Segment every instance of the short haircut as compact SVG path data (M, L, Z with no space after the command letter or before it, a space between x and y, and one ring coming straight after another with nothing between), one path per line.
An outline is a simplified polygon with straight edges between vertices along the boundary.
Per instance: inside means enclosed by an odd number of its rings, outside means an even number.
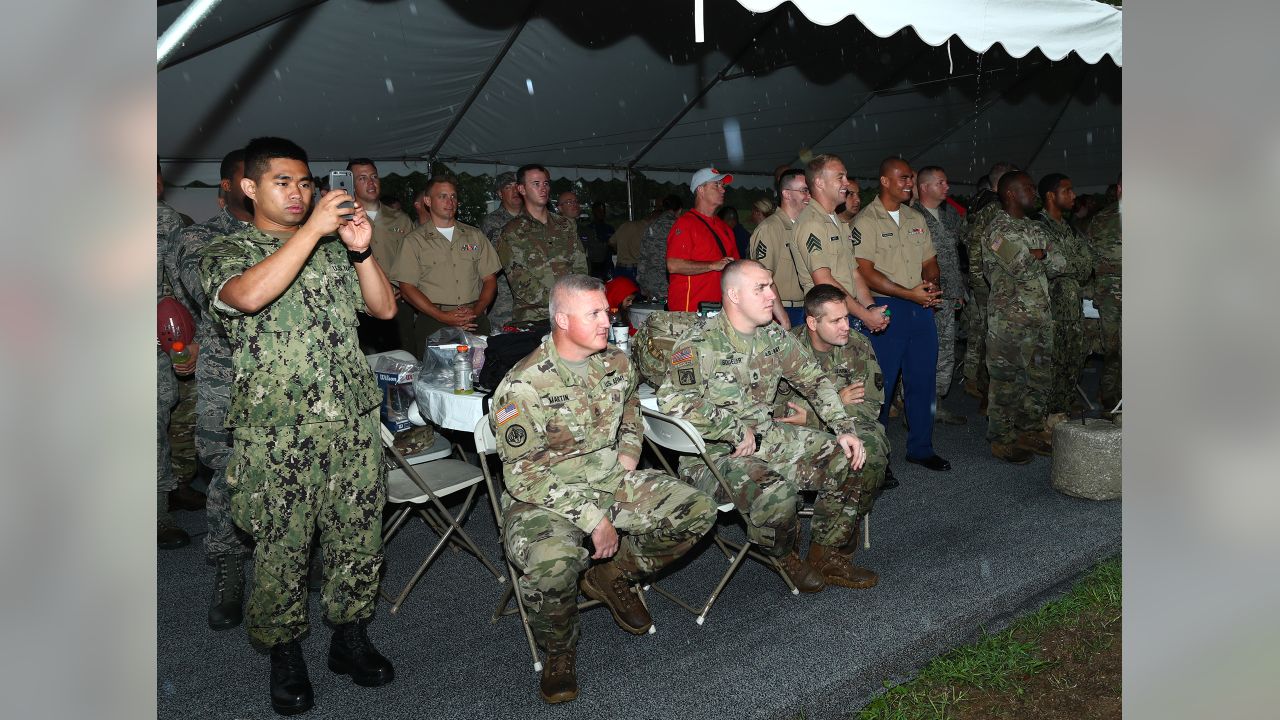
M775 185L775 189L780 203L782 196L782 189L784 185L788 180L797 176L805 176L807 171L797 168L790 168L780 174ZM806 177L806 185L808 185L808 181Z
M452 175L444 174L437 174L429 178L422 191L423 196L430 194L431 189L436 185L447 183L454 185L456 192L457 186L457 181Z
M722 270L721 283L722 294L727 293L728 288L739 280L740 277L748 267L755 267L766 270L759 262L749 259L739 259L731 262Z
M811 190L814 184L814 180L831 162L842 161L836 154L820 154L811 159L805 168L806 183Z
M983 175L978 181L976 187L979 191L984 189L989 190L994 190L989 175Z
M281 158L300 161L305 164L309 164L306 152L295 143L287 139L278 137L266 136L252 139L244 149L245 157L245 176L256 182L266 173L270 165L271 160Z
M901 163L910 169L910 164L903 158L895 155L884 158L881 162L878 169L878 176L883 177L888 176L891 168L896 164Z
M662 199L661 206L663 210L675 212L682 210L684 207L684 203L681 197L675 194L670 194Z
M717 217L726 222L728 222L731 217L734 222L738 222L738 211L733 207L725 204L717 213Z
M244 148L238 148L231 151L225 155L220 164L219 173L220 179L225 180L231 180L235 173L235 169L237 165L244 163L245 157L245 152Z
M376 165L373 160L363 157L359 157L357 158L353 158L349 160L346 166L346 170L352 170L353 167L357 165L370 165L376 170Z
M579 274L569 274L558 277L554 283L550 292L548 306L549 314L553 321L565 294L575 294L594 291L605 292L604 283L600 280L590 276Z
M550 180L550 174L546 167L539 164L527 164L518 168L516 172L516 182L522 186L524 183L526 173L536 170L545 173Z
M804 299L804 309L807 316L818 318L824 317L820 310L825 304L835 302L840 303L843 308L847 296L846 292L840 288L833 285L825 284L817 284L806 293Z
M1071 178L1061 173L1051 173L1041 178L1037 188L1039 196L1042 198L1048 194L1057 192L1062 182Z
M557 196L558 203L562 197L567 194L571 194L575 196L573 197L581 202L581 201L576 190L570 188L560 192Z
M1029 174L1025 172L1017 170L1012 170L1003 174L999 181L997 189L997 194L1002 200L1005 194L1018 179L1024 177L1029 180L1031 179Z
M776 208L772 200L765 198L760 198L752 203L752 209L757 210L766 215L766 216L772 213Z
M427 195L432 184L429 180L428 184L420 188L413 193L412 199L411 203L416 204Z
M919 169L916 173L916 183L919 184L927 181L931 181L935 175L945 175L945 170L938 166L930 165Z
M1010 171L1017 170L1016 166L1006 161L999 161L992 166L988 174L988 177L993 188L997 187L998 183L1002 176Z

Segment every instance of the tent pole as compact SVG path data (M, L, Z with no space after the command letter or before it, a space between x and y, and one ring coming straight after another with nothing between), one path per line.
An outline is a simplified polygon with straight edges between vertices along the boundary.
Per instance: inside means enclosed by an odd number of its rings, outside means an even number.
M624 169L627 194L628 212L628 221L635 220L633 200L632 175L630 168Z
M175 20L171 26L162 34L157 43L157 68L163 66L165 62L180 45L185 38L218 6L221 0L194 0Z

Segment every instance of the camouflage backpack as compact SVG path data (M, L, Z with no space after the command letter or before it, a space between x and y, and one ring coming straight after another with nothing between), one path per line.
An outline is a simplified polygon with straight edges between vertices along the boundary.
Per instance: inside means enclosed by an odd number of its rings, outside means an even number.
M656 388L662 383L674 346L680 337L700 320L700 316L694 312L672 311L655 311L646 320L632 339L632 350L631 357L644 381Z

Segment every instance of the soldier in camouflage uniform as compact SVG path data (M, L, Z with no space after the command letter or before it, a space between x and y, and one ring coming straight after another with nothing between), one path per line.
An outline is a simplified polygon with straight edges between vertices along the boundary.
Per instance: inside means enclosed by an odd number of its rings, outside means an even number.
M1000 203L994 191L1003 175L1015 167L1008 162L996 162L988 175L990 189L985 189L976 195L967 210L968 232L966 246L969 268L968 280L972 298L966 309L967 318L966 331L966 349L963 370L965 378L964 389L968 394L980 398L985 410L988 395L989 381L987 373L985 343L987 334L988 300L990 289L984 273L982 257L989 226L993 219L1001 213Z
M683 212L683 202L678 195L668 195L662 202L662 212L645 229L640 251L637 272L637 281L645 295L665 303L668 295L669 279L666 262L667 238L676 221Z
M504 519L506 556L523 572L518 584L534 638L550 655L539 685L542 698L552 704L577 697L575 658L579 625L577 607L580 574L582 592L608 605L618 626L637 635L648 631L652 619L631 586L683 555L714 525L717 509L710 497L655 470L636 470L642 447L643 428L637 393L638 375L625 353L608 346L609 306L601 281L580 274L559 277L551 294L552 332L535 351L515 365L497 387L490 416L505 474ZM591 536L592 552L582 546L585 537ZM588 569L590 558L600 561Z
M328 667L367 687L392 682L395 669L368 641L366 626L375 609L381 564L381 524L385 493L378 413L380 393L356 341L357 307L382 320L396 316L394 292L370 250L371 225L358 201L353 210L337 207L352 198L342 191L327 193L307 218L313 195L305 151L284 138L256 138L246 147L243 189L254 204L253 226L209 242L200 251L200 274L205 295L224 321L235 369L227 420L234 444L226 475L234 521L255 538L254 582L246 612L249 639L271 649L271 704L282 715L309 710L314 700L299 641L307 631L307 576L312 536L319 529L324 565L322 608L335 629L328 657Z
M940 402L950 390L955 366L955 354L957 311L964 301L965 287L959 264L959 242L963 235L964 219L946 200L949 190L948 179L944 170L936 166L927 166L917 171L916 198L910 205L924 217L932 239L940 272L939 279L942 290L942 302L937 309L934 316L938 337L938 355L935 380L937 399L935 421L955 425L967 423L967 418L943 408Z
M1088 229L1094 273L1093 298L1099 312L1104 348L1103 367L1101 377L1101 400L1104 417L1111 417L1111 412L1122 399L1121 370L1122 242L1120 201L1099 211L1090 221ZM1118 198L1123 193L1118 179L1116 187Z
M220 167L222 193L225 203L221 211L203 224L191 225L178 235L174 248L175 271L182 288L191 298L198 311L196 340L200 348L200 359L196 371L197 394L195 444L200 461L212 471L205 505L208 529L205 541L205 556L215 567L214 585L208 613L208 626L217 631L238 626L242 620L243 558L248 552L247 544L230 516L230 496L226 482L226 469L231 453L231 435L225 425L234 373L230 343L222 320L209 304L200 276L200 250L216 238L246 229L252 220L252 206L244 195L240 181L244 176L244 151L238 148L225 156Z
M740 260L727 265L720 280L725 311L711 318L701 318L674 345L671 361L657 394L661 411L687 420L707 442L707 453L736 496L730 499L698 458L682 457L680 470L702 489L716 492L718 500L746 507L747 536L766 554L778 559L801 592L818 592L828 583L857 588L868 586L866 576L852 565L852 549L863 480L856 471L863 467L866 452L831 380L794 336L772 323L775 296L771 275L756 261ZM798 418L774 418L773 411L779 383L783 378L814 403L823 422L837 431L837 435L797 425ZM812 544L806 562L796 551L798 491L817 491L812 524Z
M1083 287L1092 273L1092 264L1086 240L1066 220L1074 204L1075 195L1070 178L1056 173L1041 178L1037 192L1045 205L1037 218L1048 232L1053 246L1066 262L1065 272L1050 279L1050 308L1053 321L1053 376L1047 407L1049 414L1069 412L1077 398L1076 387L1087 357L1083 327Z
M501 233L507 224L520 214L523 204L514 172L503 172L496 177L494 190L501 200L499 207L484 217L480 229L496 250ZM506 273L499 273L495 298L489 313L491 327L497 329L512 321L513 303L510 285Z
M548 211L550 185L549 172L541 165L524 165L517 172L519 190L524 200L524 211L504 227L498 242L499 257L511 285L514 307L513 322L547 320L547 308L551 288L557 277L573 273L587 274L587 260L573 220Z
M180 368L173 366L170 356L158 344L157 351L157 515L158 545L161 549L173 549L190 544L190 537L175 521L169 510L169 493L178 485L171 464L170 427L172 411L179 401L178 380L175 374L188 375L194 371L198 358L198 345L192 345L193 360ZM182 219L173 208L161 201L157 205L157 301L175 295L167 268L173 238L182 228Z
M860 487L860 499L857 509L858 522L870 512L884 480L888 462L889 443L878 418L884 399L884 379L870 341L859 332L851 332L845 300L847 294L833 285L818 284L805 295L806 321L790 331L816 360L836 388L847 415L854 419L857 433L866 450L866 460L861 469L851 474ZM775 417L785 417L793 411L805 418L805 427L824 429L811 405L784 380L780 383L775 404ZM855 566L854 570L861 576L865 587L872 587L879 579L873 571ZM855 527L851 549L855 547L858 533Z
M1049 455L1053 447L1045 427L1047 395L1051 384L1052 323L1049 306L1049 274L1059 274L1065 265L1061 256L1052 250L1046 230L1029 215L1035 211L1036 191L1028 174L1013 170L1003 177L998 188L1002 212L991 221L981 258L985 276L990 288L986 344L988 373L990 377L987 438L995 457L1017 464L1030 463L1033 453Z

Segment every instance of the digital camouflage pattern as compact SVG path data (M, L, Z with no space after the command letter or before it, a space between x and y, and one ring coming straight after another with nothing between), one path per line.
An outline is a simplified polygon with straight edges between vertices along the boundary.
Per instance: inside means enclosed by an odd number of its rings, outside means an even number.
M176 377L178 403L171 413L169 426L170 460L171 470L177 484L187 483L194 477L198 469L196 441L197 409L197 380L192 376Z
M748 536L770 554L782 557L793 548L797 532L798 490L817 490L812 527L813 542L842 547L852 537L860 498L858 479L850 472L848 460L830 433L776 422L772 418L780 379L786 379L818 409L819 417L837 432L856 434L856 422L847 415L829 378L794 337L773 323L757 329L751 338L741 338L725 314L700 319L675 345L666 377L656 393L661 411L690 422L708 443L707 453L727 480L734 497L728 497L697 458L682 457L679 470L704 491L715 490L717 500L747 507ZM752 456L737 459L728 457L750 428L755 430L758 448Z
M1094 273L1093 300L1099 312L1104 350L1103 366L1100 380L1101 388L1101 401L1106 411L1111 411L1122 398L1121 374L1122 256L1121 211L1118 203L1100 210L1091 220L1088 229Z
M612 560L628 580L639 581L686 553L714 524L717 510L710 497L655 470L626 471L617 461L620 456L639 458L643 433L637 391L638 377L625 354L612 347L590 357L581 377L561 360L549 335L536 350L516 364L495 390L490 417L504 469L505 545L508 558L523 572L518 584L536 641L551 653L561 653L575 646L578 633L577 602L579 577L589 564L590 553L583 547L583 539L606 515L620 532L620 547Z
M1043 431L1047 408L1048 393L1052 382L1052 322L1049 307L1049 272L1059 273L1065 263L1055 251L1048 252L1044 261L1038 260L1030 253L1034 249L1045 249L1051 240L1041 224L1030 218L1014 219L1002 210L988 226L987 240L982 247L982 263L986 280L990 288L986 342L987 364L989 375L987 440L992 443L1013 444L1020 433Z
M251 641L267 647L300 638L308 630L307 583L312 537L318 527L325 571L320 599L326 619L336 625L372 617L380 581L382 514L385 503L385 474L380 441L377 409L347 419L290 426L243 426L234 429L234 451L226 479L232 490L232 517L255 539L253 580L245 614L247 632Z
M216 238L247 228L248 224L237 220L225 208L203 224L190 225L180 233L175 245L175 261L180 284L198 310L196 336L200 351L196 370L195 447L198 459L213 471L206 492L206 514L208 529L205 539L205 555L211 558L220 554L245 554L247 549L230 516L230 497L225 472L231 453L231 433L225 425L234 373L230 343L222 320L209 303L200 274L200 249Z
M966 246L969 263L969 286L971 298L966 308L966 347L963 368L964 378L974 380L982 392L986 392L988 385L985 344L987 335L989 285L984 273L983 260L983 249L990 224L996 217L1004 212L992 193L988 202L979 209L971 210L967 216L968 230Z
M157 404L158 408L157 441L157 491L162 495L175 488L177 483L171 467L171 454L169 431L172 410L178 401L177 379L174 374L169 356L160 347L157 338ZM173 296L174 292L167 270L167 259L171 252L172 237L182 228L182 220L176 210L161 201L157 206L157 234L156 273L157 302L167 296ZM163 500L157 510L161 516L169 516Z
M938 337L938 359L936 367L936 393L939 398L945 396L950 389L955 367L955 350L957 317L956 306L965 296L966 284L960 269L959 256L959 243L964 239L964 218L946 202L941 203L937 209L939 215L937 219L917 200L911 204L924 218L931 235L940 272L939 281L943 290L942 305L935 311L934 316Z
M1048 413L1068 412L1076 398L1076 387L1087 358L1083 325L1083 287L1092 273L1092 262L1086 240L1065 221L1055 220L1042 211L1038 218L1049 234L1054 248L1065 259L1065 272L1050 279L1050 308L1053 325L1052 381L1048 399Z
M492 328L501 328L512 320L513 302L510 285L505 272L500 272L497 279L497 291L492 305L488 313ZM494 211L485 216L481 225L481 232L485 235L496 250L500 234L505 226L517 216L509 212L500 204Z
M637 274L637 282L646 296L656 298L665 302L669 292L669 278L666 261L667 238L679 215L674 211L667 210L661 213L645 230L641 245Z
M548 320L548 304L551 288L558 277L570 274L588 274L587 260L577 233L575 221L553 213L548 213L548 221L545 225L523 212L504 227L498 241L498 254L510 283L513 297L513 321Z
M866 447L866 459L862 468L850 474L857 478L860 489L859 516L866 515L872 509L879 487L883 483L890 445L878 417L884 401L884 379L872 345L865 335L851 331L849 341L843 346L834 346L830 352L817 352L805 325L797 325L791 332L802 346L813 356L838 391L858 381L863 381L864 396L861 402L844 404L845 413L855 419L858 436ZM810 403L796 392L784 379L779 386L774 412L774 416L784 416L790 413L787 402L794 403L807 413L806 427L824 429Z

